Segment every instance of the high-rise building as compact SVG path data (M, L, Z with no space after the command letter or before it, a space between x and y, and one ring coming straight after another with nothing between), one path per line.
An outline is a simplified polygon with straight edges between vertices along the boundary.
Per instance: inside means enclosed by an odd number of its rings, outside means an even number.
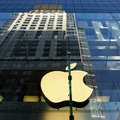
M0 75L1 75L0 82L0 94L1 102L9 106L8 101L13 105L15 105L15 109L12 111L19 111L23 110L24 105L28 104L29 106L26 110L38 111L42 115L41 119L43 120L48 118L44 118L43 114L47 112L41 113L45 110L51 112L52 112L48 106L43 99L41 90L40 85L41 80L44 75L52 71L61 71L68 72L64 70L68 65L68 51L70 53L70 63L78 63L74 69L75 70L79 70L86 71L88 74L84 78L84 83L93 89L93 92L90 98L90 103L86 106L84 110L89 110L93 109L98 111L99 107L103 110L102 105L98 107L95 102L99 100L96 98L100 97L94 74L94 73L90 59L89 49L87 43L85 36L84 29L80 27L77 27L76 21L74 13L67 13L61 10L58 11L54 10L45 10L43 11L39 10L31 11L27 13L23 13L13 14L12 19L8 20L1 30L0 59L0 64L1 68ZM69 109L65 107L61 109L62 113L65 109L66 113L65 113L69 118ZM55 116L61 112L55 109ZM89 119L92 119L90 112L88 114ZM75 110L75 114L79 114L79 111ZM62 119L66 119L61 116L57 115ZM30 108L31 104L35 107ZM26 103L24 102L35 102L33 103ZM81 110L84 108L80 108L77 110ZM100 114L104 115L101 111ZM60 86L62 90L63 86ZM80 116L84 115L85 117L85 113ZM1 110L5 109L3 107ZM92 113L93 115L97 113ZM74 117L77 118L77 115ZM68 46L70 50L68 50ZM62 80L62 75L61 78Z
M120 46L119 48L120 41L119 18L120 20L119 9L119 0L109 0L105 1L101 0L88 0L60 1L38 1L40 0L32 1L22 1L22 4L19 4L19 0L8 0L10 1L0 0L0 11L5 12L21 12L19 13L12 13L11 19L10 17L11 13L0 14L4 18L0 17L0 56L0 111L1 120L11 119L16 115L16 119L31 119L51 120L55 119L60 120L69 119L69 107L65 107L58 109L54 109L48 106L44 99L40 84L42 79L47 74L56 71L68 72L66 68L69 62L68 56L70 55L71 70L79 70L86 71L88 74L84 78L84 83L91 88L93 88L93 92L89 99L89 104L82 108L73 107L73 111L75 120L119 120L120 118L120 112L119 108L120 104L119 100L120 86L119 80L120 64ZM77 65L72 67L72 63L77 63ZM64 87L60 85L62 92ZM8 20L6 24L4 20ZM32 5L36 4L34 8ZM62 74L59 79L63 77ZM30 12L24 12L30 10ZM77 12L75 13L69 13L71 12ZM80 94L81 98L82 94Z

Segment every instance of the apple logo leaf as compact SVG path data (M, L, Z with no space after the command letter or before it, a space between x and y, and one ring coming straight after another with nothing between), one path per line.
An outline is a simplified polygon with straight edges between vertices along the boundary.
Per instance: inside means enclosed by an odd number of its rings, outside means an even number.
M70 68L71 70L75 68L77 65L77 63L72 63L71 65L70 63ZM68 65L65 70L67 71L68 69Z

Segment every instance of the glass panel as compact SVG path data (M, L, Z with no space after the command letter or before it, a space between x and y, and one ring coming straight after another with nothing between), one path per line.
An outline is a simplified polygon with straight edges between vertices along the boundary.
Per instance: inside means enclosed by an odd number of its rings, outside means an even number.
M119 6L120 2L117 0L105 0L107 1L99 0L100 1L92 0L65 0L51 0L36 1L30 0L1 0L0 3L0 55L0 103L1 119L13 119L14 115L18 119L28 118L32 119L51 120L64 120L69 119L70 111L69 104L70 100L69 85L71 80L72 90L72 104L74 119L81 120L120 120L120 115L119 109L120 103L120 85L119 81L120 65L120 34L119 25L120 21Z

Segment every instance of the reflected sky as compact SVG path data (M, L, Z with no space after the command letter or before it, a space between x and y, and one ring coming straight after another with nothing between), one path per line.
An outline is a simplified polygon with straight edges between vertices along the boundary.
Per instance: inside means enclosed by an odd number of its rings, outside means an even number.
M0 28L4 25L7 20L12 16L12 13L0 13Z
M37 4L62 4L63 8L62 6L63 10L64 10L68 12L79 12L86 13L84 12L91 13L89 12L98 13L108 13L106 12L111 13L111 12L115 13L119 13L120 11L120 1L116 0L73 0L75 1L71 0L46 0L42 1L38 0L35 1L31 0L1 0L0 3L0 12L27 12L31 10L34 10L34 5Z

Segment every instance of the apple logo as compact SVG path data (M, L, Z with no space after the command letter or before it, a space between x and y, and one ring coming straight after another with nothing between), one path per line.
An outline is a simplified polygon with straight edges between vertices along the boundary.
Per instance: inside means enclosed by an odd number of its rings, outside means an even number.
M65 106L69 106L69 85L68 76L68 72L58 71L53 71L44 75L42 79L41 80L40 86L42 91L43 96L46 101L51 107L56 108L60 108ZM87 105L89 101L89 98L93 91L93 89L86 86L84 82L83 81L84 76L88 73L87 72L78 70L73 70L71 71L72 79L72 102L74 107L82 108L83 107ZM74 67L77 65L73 64L73 68ZM72 67L72 64L71 65Z

